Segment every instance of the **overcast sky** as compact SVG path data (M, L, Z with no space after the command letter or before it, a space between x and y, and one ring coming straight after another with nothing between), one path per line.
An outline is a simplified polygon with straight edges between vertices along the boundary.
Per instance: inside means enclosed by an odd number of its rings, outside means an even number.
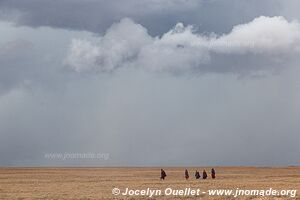
M244 165L272 166L279 165L300 165L300 27L299 0L171 0L59 0L0 0L0 166L173 166ZM50 153L72 154L79 153L109 154L109 159L49 159L44 156Z

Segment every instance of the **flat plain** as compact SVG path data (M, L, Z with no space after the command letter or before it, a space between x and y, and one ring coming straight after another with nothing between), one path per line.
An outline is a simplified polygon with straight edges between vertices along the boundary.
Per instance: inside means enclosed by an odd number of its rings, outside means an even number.
M0 200L85 200L136 199L182 199L186 200L193 199L293 199L300 200L300 167L293 167L215 167L217 174L216 180L209 178L205 180L196 180L194 177L195 170L202 172L204 168L208 173L212 167L189 167L190 176L190 180L185 180L184 175L185 168L179 167L163 167L167 173L167 177L165 181L160 181L160 168L153 167L135 168L0 168ZM294 197L281 195L277 196L258 196L256 195L232 197L234 196L221 196L204 194L183 196L163 195L155 196L150 198L146 196L134 196L112 195L112 188L119 188L122 194L126 188L137 190L143 190L149 188L153 190L160 190L164 191L166 188L179 189L191 188L203 191L218 189L227 189L234 190L238 188L248 190L267 190L271 188L275 190L297 190L297 195Z

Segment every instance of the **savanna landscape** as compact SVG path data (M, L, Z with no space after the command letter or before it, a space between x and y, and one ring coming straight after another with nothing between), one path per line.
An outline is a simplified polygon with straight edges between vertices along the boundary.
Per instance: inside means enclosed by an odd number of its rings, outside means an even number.
M201 171L205 169L209 171L210 167L189 167L190 176L189 180L185 180L184 175L184 168L178 167L164 167L167 173L167 177L165 181L160 181L160 168L150 168L147 167L143 168L0 168L0 199L3 200L93 200L126 199L223 199L300 199L299 193L296 197L278 196L272 197L268 196L263 197L259 196L240 196L236 198L229 196L210 196L207 194L201 194L197 196L155 196L151 198L143 196L128 196L112 195L112 188L118 188L123 192L125 188L138 189L144 189L148 188L155 189L164 189L170 187L175 189L198 188L204 191L211 189L257 189L266 190L270 188L278 190L300 190L300 167L287 167L283 168L279 167L274 168L240 167L216 167L217 177L213 180L210 176L205 180L201 179L197 181L194 177L195 170Z

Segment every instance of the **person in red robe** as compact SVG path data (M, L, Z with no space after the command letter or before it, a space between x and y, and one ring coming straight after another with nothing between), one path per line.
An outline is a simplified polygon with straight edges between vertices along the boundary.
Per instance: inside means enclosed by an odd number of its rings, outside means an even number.
M160 179L163 180L165 180L166 175L167 176L165 171L162 169L161 170L161 175Z
M198 179L201 177L199 172L196 170L195 174L195 178Z
M185 169L185 179L188 180L189 178L189 174L187 169Z
M204 170L203 169L203 174L202 178L205 179L207 178L207 172Z
M216 173L214 168L212 168L211 171L211 175L212 179L215 179L216 177Z

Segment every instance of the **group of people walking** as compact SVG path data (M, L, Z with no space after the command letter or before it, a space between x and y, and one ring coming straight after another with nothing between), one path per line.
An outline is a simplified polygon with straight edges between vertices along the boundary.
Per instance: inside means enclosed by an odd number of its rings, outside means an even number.
M162 169L161 170L161 175L160 179L162 180L166 180L165 179L167 175L166 172ZM214 179L216 178L216 172L214 168L212 168L211 171L211 178ZM204 169L202 173L202 180L203 179L207 179L208 177L206 170ZM184 176L185 174L185 179L188 180L190 176L189 177L189 173L187 169L185 169ZM200 172L196 170L195 174L195 178L198 179L200 179L201 177L200 173L198 173Z

